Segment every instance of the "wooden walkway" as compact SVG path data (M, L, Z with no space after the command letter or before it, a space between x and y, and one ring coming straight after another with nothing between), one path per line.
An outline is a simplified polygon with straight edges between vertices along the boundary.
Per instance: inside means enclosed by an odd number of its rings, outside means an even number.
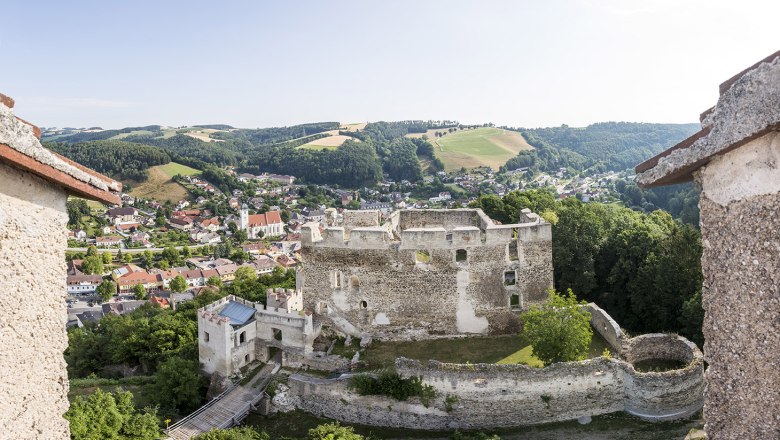
M186 440L215 428L223 429L231 427L239 423L259 401L272 377L279 370L279 364L272 360L248 383L244 385L234 385L205 405L180 421L168 428L167 433L170 439L181 440Z

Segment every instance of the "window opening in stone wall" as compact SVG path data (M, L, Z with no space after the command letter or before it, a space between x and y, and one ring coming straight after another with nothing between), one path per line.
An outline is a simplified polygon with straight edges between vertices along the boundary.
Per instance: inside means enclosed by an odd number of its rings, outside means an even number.
M448 233L447 235L446 233L446 239L448 242L452 242L453 238L453 234L452 233Z
M341 271L336 270L332 272L332 284L333 288L340 288L342 287L341 278Z
M239 343L242 343L246 342L246 332L241 332L239 336Z
M204 332L204 340L205 342L209 342L209 339L210 337L208 332Z
M504 285L506 286L510 286L515 285L516 281L516 274L514 270L509 270L511 271L505 271L504 274Z
M456 262L466 262L467 260L467 251L464 249L458 249L457 251L456 249L456 254L455 258Z
M249 355L247 355L249 354L245 355L244 362L247 363L249 362Z
M362 302L361 300L360 306L361 304L361 308L366 309L367 307L367 303L364 299Z
M358 277L356 276L352 276L351 279L351 284L352 288L356 289L360 287L360 281Z
M512 233L512 239L508 245L507 251L509 260L513 261L518 259L518 247L517 230L513 228Z
M278 341L282 341L282 332L281 330L276 328L272 328L272 331L274 339Z
M520 297L518 294L514 294L510 296L510 306L513 307L519 307L520 305Z
M430 254L428 251L424 250L418 250L415 255L415 259L416 263L421 264L429 264L431 259Z

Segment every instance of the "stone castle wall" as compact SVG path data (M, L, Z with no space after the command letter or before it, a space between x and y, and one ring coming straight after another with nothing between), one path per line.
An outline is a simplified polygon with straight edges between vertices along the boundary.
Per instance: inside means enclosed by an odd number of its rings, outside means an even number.
M622 358L599 358L578 362L557 363L541 369L520 365L426 363L402 358L396 359L395 370L404 377L418 376L437 391L437 397L426 407L417 399L401 402L381 396L361 396L348 389L348 374L337 379L324 379L298 375L291 376L289 383L297 407L313 414L346 422L377 426L436 430L504 428L568 420L621 411L652 421L674 419L691 415L702 408L704 386L702 353L693 343L679 336L664 334L649 334L629 339L624 336L613 319L594 304L590 304L591 323ZM676 360L685 364L681 369L659 372L637 372L632 363L650 359Z
M546 291L552 284L551 237L549 224L542 222L514 225L488 225L489 219L479 210L402 211L391 219L399 228L394 236L389 227L354 228L345 233L344 228L327 228L320 241L303 239L303 264L299 272L300 286L305 293L305 308L317 311L325 323L354 336L367 332L381 339L419 338L428 335L475 333L500 333L516 328L510 309L513 294L520 306L546 300ZM513 285L505 285L506 271L515 272ZM418 261L417 251L426 251L430 261ZM465 260L459 261L458 255L465 252Z
M66 316L65 256L67 216L65 206L67 195L61 188L28 173L0 164L0 272L3 283L3 293L0 297L0 380L0 437L18 439L69 439L68 423L62 416L68 409L68 380L63 352L68 345L65 330Z
M539 369L521 365L473 364L448 364L431 361L427 364L401 358L396 361L396 369L403 377L420 376L425 384L434 386L438 396L426 407L417 398L404 402L380 396L360 396L348 388L348 377L324 379L295 375L288 381L297 406L310 413L346 422L378 426L435 430L508 428L518 426L562 421L622 411L650 420L668 420L688 416L701 409L703 396L703 364L700 351L693 346L690 355L692 361L683 369L656 373L636 372L631 364L622 360L601 358L578 362L560 363ZM635 349L648 353L658 351L657 356L672 355L678 349L676 336L650 335L643 340L634 341Z

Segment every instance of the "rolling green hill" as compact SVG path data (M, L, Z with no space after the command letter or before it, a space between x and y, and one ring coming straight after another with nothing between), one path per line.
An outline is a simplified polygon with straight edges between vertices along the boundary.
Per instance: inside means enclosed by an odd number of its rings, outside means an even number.
M525 140L520 133L498 128L486 127L472 129L458 130L440 137L429 137L429 141L435 145L434 153L443 163L447 171L459 169L463 167L468 168L487 166L497 169L521 151L533 149Z

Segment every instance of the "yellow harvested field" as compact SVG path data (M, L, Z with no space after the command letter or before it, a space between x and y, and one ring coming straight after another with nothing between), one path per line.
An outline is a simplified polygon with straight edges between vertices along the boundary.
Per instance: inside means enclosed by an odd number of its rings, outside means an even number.
M337 148L348 140L352 140L359 141L359 140L350 136L343 135L339 135L337 130L335 131L324 132L330 135L327 137L316 139L309 142L298 147L304 149L320 149L324 148L333 149Z
M360 131L364 130L367 124L367 123L363 122L365 123L360 123L342 124L340 128L340 130L345 131L355 131L360 130Z
M213 139L210 136L210 134L221 130L209 129L199 129L197 130L189 131L183 134L198 139L205 142L224 142L223 140Z
M161 168L165 166L157 166L149 169L149 178L144 182L133 186L130 196L148 199L154 199L160 201L170 200L172 203L187 198L188 194L187 190L179 184L173 181L169 175Z

